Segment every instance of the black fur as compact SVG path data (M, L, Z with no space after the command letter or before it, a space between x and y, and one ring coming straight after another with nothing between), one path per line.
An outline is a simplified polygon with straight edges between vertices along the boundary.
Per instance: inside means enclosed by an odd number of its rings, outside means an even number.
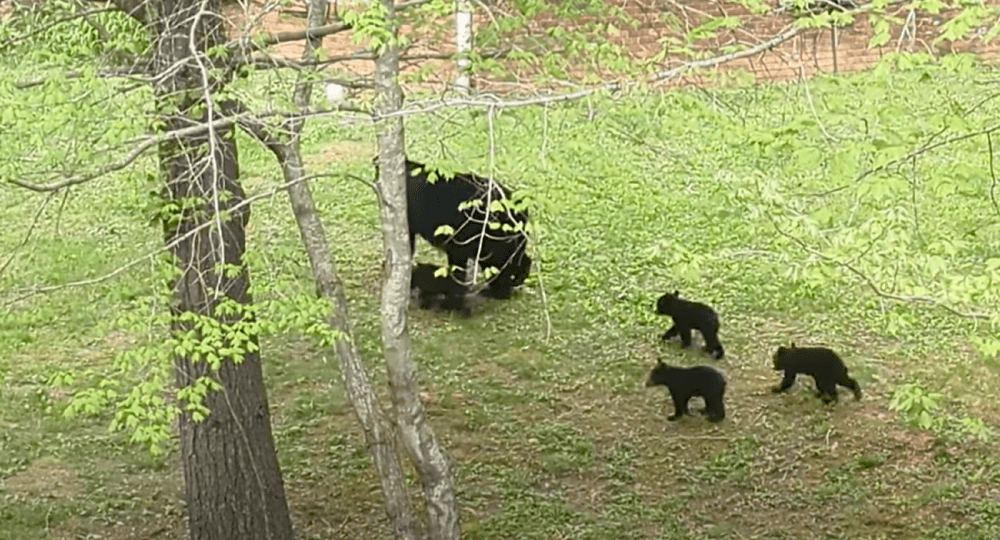
M674 414L667 419L671 421L677 420L681 416L689 413L687 406L690 399L699 396L704 399L706 406L701 412L705 414L710 422L719 422L725 418L724 395L726 388L726 382L724 376L717 370L708 366L680 367L671 366L658 361L657 365L653 368L649 375L646 386L662 385L668 387L675 409Z
M523 229L529 218L528 211L508 209L490 211L487 218L487 197L492 203L504 199L516 204L508 189L494 181L494 188L490 191L488 179L469 173L460 173L449 179L417 162L406 160L408 208L411 254L415 248L415 238L419 235L436 247L446 252L449 266L458 268L454 273L457 281L466 282L465 270L467 261L477 257L481 268L495 267L499 270L489 280L482 296L505 299L511 296L514 288L524 283L530 273L531 259L526 253L527 237ZM454 232L447 235L435 235L435 231L442 225L449 225ZM433 183L428 180L431 171L437 176ZM482 202L473 206L467 203L475 199ZM499 222L500 228L490 227Z
M857 381L848 376L848 369L840 357L831 349L819 347L807 347L799 348L793 342L790 347L780 346L773 356L773 366L775 371L784 371L784 375L780 384L772 388L772 392L777 393L784 392L794 384L797 374L813 376L817 390L816 395L826 403L838 401L837 384L852 390L857 401L861 398L861 390Z
M705 342L704 350L717 359L723 358L724 350L718 339L719 318L716 312L706 304L686 300L679 298L679 290L672 293L666 293L657 300L657 314L670 316L674 322L673 326L662 335L662 340L668 340L680 334L683 348L691 345L691 332L694 328L701 333Z
M463 317L471 317L471 310L468 304L466 296L469 292L468 288L452 279L449 275L439 276L435 275L438 267L430 264L420 263L413 267L411 273L411 292L416 290L420 308L432 310L444 309L457 312Z

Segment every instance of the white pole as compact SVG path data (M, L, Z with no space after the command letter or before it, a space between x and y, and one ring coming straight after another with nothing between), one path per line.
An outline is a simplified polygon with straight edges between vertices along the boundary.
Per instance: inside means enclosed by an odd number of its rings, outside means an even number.
M468 93L471 88L470 84L469 67L471 62L467 55L471 50L473 37L471 4L469 0L456 0L455 22L456 36L456 46L458 57L456 64L456 75L454 84L461 92Z

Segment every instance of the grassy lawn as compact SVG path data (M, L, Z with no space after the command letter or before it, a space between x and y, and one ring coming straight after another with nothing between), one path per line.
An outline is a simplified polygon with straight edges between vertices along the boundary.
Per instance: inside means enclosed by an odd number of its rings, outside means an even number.
M775 224L817 251L852 263L891 293L918 295L919 286L967 311L997 312L996 292L962 297L932 287L982 275L982 262L1000 253L1000 217L991 208L986 139L971 139L937 149L888 177L855 178L876 159L852 150L860 141L893 140L905 126L910 150L938 129L935 103L974 103L984 90L967 74L913 70L816 81L807 85L688 91L607 98L557 107L503 111L490 136L482 113L456 112L408 120L409 157L489 173L491 139L498 178L533 198L535 273L513 301L484 301L470 320L411 309L410 326L430 420L454 459L467 539L1000 539L1000 454L994 441L948 438L911 427L889 407L891 392L904 383L918 383L945 395L935 415L970 416L997 427L1000 371L972 345L990 326L927 306L878 298L864 282L776 232ZM158 458L106 428L114 412L67 419L61 415L73 391L117 371L115 355L159 331L115 324L155 282L148 261L106 280L22 299L0 314L0 538L184 538L183 487L176 444ZM307 538L387 538L379 487L341 384L334 353L293 332L261 339L272 418L294 523ZM46 208L30 242L0 279L0 291L95 278L157 249L161 236L140 213L144 176L156 163L145 160L134 171L93 182ZM313 186L348 293L359 346L380 389L384 387L377 313L381 259L376 201L370 188L353 180L327 177ZM279 196L254 205L250 235L258 300L314 294L287 199ZM801 379L785 396L769 392L781 377L769 368L774 348L789 341L837 349L865 391L861 402L842 391L840 404L826 408L812 394L812 380ZM644 388L645 377L658 358L679 365L714 364L728 377L727 420L714 426L698 416L667 423L672 406L663 388ZM671 322L653 314L656 297L673 289L718 308L726 357L721 361L658 339ZM371 176L371 129L336 119L311 127L304 145L311 171ZM4 186L0 190L0 252L9 253L30 225L40 199ZM269 154L244 137L240 142L242 172L250 193L273 188L281 177ZM962 114L968 132L998 115L995 102ZM67 369L77 375L70 385L48 385L52 374ZM420 241L417 259L442 262L445 257Z

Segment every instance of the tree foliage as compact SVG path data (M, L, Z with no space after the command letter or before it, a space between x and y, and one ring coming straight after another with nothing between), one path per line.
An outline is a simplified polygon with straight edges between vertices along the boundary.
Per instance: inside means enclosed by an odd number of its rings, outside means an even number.
M777 255L768 263L771 274L796 285L802 301L820 299L831 282L851 283L868 292L856 299L869 307L889 335L903 336L919 325L922 311L886 310L886 302L943 309L945 316L981 320L983 327L962 332L985 359L1000 352L1000 260L995 252L1000 194L994 163L997 100L968 82L984 76L979 60L967 53L936 59L923 52L887 55L870 73L849 78L819 77L814 83L786 89L797 105L776 104L744 87L710 101L691 93L624 93L620 104L590 90L564 99L592 98L588 122L614 103L621 117L605 121L613 136L641 142L658 164L648 172L659 175L664 167L714 175L725 212L740 212L771 225L761 248ZM294 100L292 90L324 76L304 68L341 62L322 54L297 64L267 56L281 38L259 34L241 46L219 42L206 52L212 78L243 77L200 103L200 90L167 96L156 105L125 76L148 77L142 62L151 41L135 20L115 11L94 11L75 3L54 1L16 10L11 24L0 27L0 55L17 68L0 83L0 121L13 159L0 160L0 177L37 186L130 171L115 178L138 195L136 207L172 226L206 206L203 197L162 199L147 192L152 159L135 150L138 144L150 149L175 135L141 135L145 129L164 131L167 109L188 103L190 116L202 118L209 107L237 101L244 107L230 110L279 133L304 116L331 116L343 109L384 122L415 113L405 101L373 108L370 93L351 102L317 107ZM180 354L217 372L224 361L259 352L251 335L296 331L326 346L346 337L323 320L331 306L304 289L288 295L280 281L258 284L258 305L220 302L213 313L170 315L166 290L142 295L116 325L142 337L136 347L120 354L98 385L77 390L66 414L114 412L111 426L158 454L169 439L171 420L182 413L199 422L206 415L205 397L221 386L209 375L192 377L191 384L170 389L170 360ZM639 23L622 9L603 2L544 2L528 0L495 4L477 34L472 68L482 76L514 78L527 71L538 85L551 87L555 78L597 89L622 76L638 77L671 61L719 63L700 43L741 27L737 16L707 17L664 38L662 52L643 63L630 58L614 36ZM419 47L446 41L440 19L451 15L455 3L435 0L402 6L395 21L386 3L372 2L339 13L359 52L351 58L376 59L397 47L405 60L450 59L448 51L421 52ZM577 175L581 191L553 202L544 185L533 186L532 210L542 216L557 204L574 204L601 192L630 156L606 155L603 163L583 170L581 156L603 152L593 139L569 137L558 162L551 161L544 137L536 149L553 174ZM458 133L479 143L482 168L491 170L505 151L502 134L525 117L497 112L509 107L544 103L538 100L471 99L457 104L487 108L486 114L465 114ZM623 262L596 249L595 240L574 229L557 232L580 237L573 247L592 250L594 260L611 265L665 264L683 281L709 280L713 271L702 252L666 240L650 242L638 261ZM871 45L886 44L902 20L889 14L884 0L851 11L815 13L794 22L795 29L853 25L864 12L874 31ZM995 6L964 5L940 28L939 41L963 40L978 33L987 41L997 34ZM895 400L898 411L913 411L921 427L928 428L937 400L909 387ZM749 150L749 159L723 164L702 162L700 154L708 149L732 155ZM400 78L417 95L434 68L428 64ZM177 271L157 260L148 275L153 282L177 278ZM593 288L609 285L600 275L584 273L578 283L553 285ZM467 155L439 159L442 171L469 169ZM344 76L343 83L363 93L371 89L372 79ZM933 13L945 7L940 1L922 0L908 5ZM735 3L754 13L764 13L766 4L749 0ZM529 232L542 239L547 233L544 217ZM58 373L53 384L74 384L74 374ZM596 218L581 218L579 230L602 226ZM738 101L766 107L769 116L761 117ZM517 174L532 167L522 159L507 170ZM250 251L252 263L266 269L262 254ZM551 253L552 259L571 260L579 254ZM169 324L181 324L187 331L168 335ZM588 309L608 309L592 297ZM24 67L59 69L32 74ZM425 122L425 130L440 138L441 132ZM408 29L396 35L394 24Z

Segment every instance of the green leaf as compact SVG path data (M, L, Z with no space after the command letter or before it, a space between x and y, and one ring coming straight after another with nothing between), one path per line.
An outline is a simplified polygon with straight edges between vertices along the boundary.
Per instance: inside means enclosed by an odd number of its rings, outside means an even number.
M807 146L797 149L794 154L794 157L796 161L796 165L799 170L805 170L816 169L820 167L823 156L822 152L818 148L811 146Z
M868 47L871 48L879 47L886 44L889 40L891 36L891 30L889 22L885 17L879 16L872 14L871 19L873 33L868 43Z
M455 230L451 226L446 224L442 224L436 228L434 232L434 236L450 236L454 234Z

